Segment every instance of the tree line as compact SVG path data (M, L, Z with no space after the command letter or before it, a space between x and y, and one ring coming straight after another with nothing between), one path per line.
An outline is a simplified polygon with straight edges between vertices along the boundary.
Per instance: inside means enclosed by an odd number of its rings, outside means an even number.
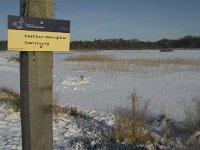
M117 39L96 39L92 41L72 41L70 45L70 49L73 50L96 50L94 49L103 50L113 50L111 49L120 50L125 49L129 50L140 49L151 49L170 48L183 48L185 49L200 48L200 36L195 36L187 35L182 38L178 39L162 39L158 41L154 42L145 41L141 41L137 39L133 39L127 40L121 38ZM0 41L0 50L6 50L7 48L7 41Z
M70 47L74 50L81 50L79 49L88 50L98 49L101 50L110 50L114 49L118 50L129 49L127 50L142 49L151 49L170 48L185 48L183 49L190 48L200 48L200 36L193 36L187 35L182 38L173 40L174 39L162 39L158 41L154 42L145 41L141 41L137 39L132 39L128 40L122 39L99 39L100 40L95 39L94 41L72 41Z

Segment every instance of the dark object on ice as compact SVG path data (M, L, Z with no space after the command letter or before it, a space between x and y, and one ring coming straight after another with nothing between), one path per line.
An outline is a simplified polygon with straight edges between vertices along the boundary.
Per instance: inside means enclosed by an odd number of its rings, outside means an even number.
M173 52L173 49L172 49L170 44L167 42L163 42L162 44L161 42L160 48L160 52Z
M160 52L173 52L173 49L171 48L164 48L160 49Z

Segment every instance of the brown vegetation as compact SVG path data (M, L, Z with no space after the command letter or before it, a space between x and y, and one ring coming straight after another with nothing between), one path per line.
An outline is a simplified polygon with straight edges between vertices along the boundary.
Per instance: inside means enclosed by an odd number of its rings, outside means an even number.
M70 106L66 105L65 106L61 105L54 101L52 106L52 110L54 115L59 116L61 114L66 114L72 116L74 116L82 118L88 118L88 117L84 112L80 111L77 111L79 110L75 107Z
M200 61L199 60L191 59L175 58L169 59L163 59L143 58L115 58L111 56L97 55L99 54L92 55L83 55L73 56L66 58L66 61L74 62L78 62L77 63L71 64L69 69L74 70L85 70L94 72L95 71L106 71L110 72L115 71L122 72L126 72L134 70L139 70L136 68L141 67L158 67L167 66L172 69L171 67L175 68L178 66L192 66L191 69L195 69L196 70L198 69L200 65ZM139 69L142 70L142 68Z
M153 66L168 65L200 65L200 61L199 60L185 59L181 58L165 59L158 59L142 58L133 58L131 59L127 59L128 62L139 66Z
M148 128L147 125L145 116L149 105L149 101L147 101L143 104L140 103L142 102L138 102L141 100L140 97L135 94L131 94L131 97L130 97L132 104L132 109L130 110L128 110L124 108L117 108L115 111L115 126L114 124L115 131L115 135L116 141L125 143L126 144L146 144L147 142L151 142L153 141L153 137L152 137Z
M13 109L15 112L20 110L20 97L18 93L11 89L4 87L0 87L0 103L8 104L7 105L8 107Z
M187 129L194 134L196 131L200 131L200 97L197 97L193 99L193 100L195 107L195 108L191 110L192 109L187 108L185 112L186 120L185 119Z
M10 61L16 62L20 62L20 58L18 57L7 57L7 60Z
M111 56L109 56L94 54L96 55L81 55L73 56L66 58L66 61L78 61L76 62L85 61L89 61L102 62L109 61L120 62L130 64L130 63L135 65L146 66L157 66L162 64L166 64L183 65L200 65L200 61L198 60L188 59L180 58L162 59L144 58L115 58Z
M91 55L81 55L73 56L66 58L66 61L92 61L99 62L110 61L114 61L114 58L112 57L107 56L103 55L100 55L95 54Z
M16 112L20 111L20 95L18 93L11 89L4 87L0 87L0 104L5 104L10 108L14 110L14 112ZM69 105L65 106L61 105L54 101L52 105L52 110L54 115L58 116L60 114L66 114L72 116L76 116L82 118L88 118L84 112L78 111L78 109L76 107L68 106Z

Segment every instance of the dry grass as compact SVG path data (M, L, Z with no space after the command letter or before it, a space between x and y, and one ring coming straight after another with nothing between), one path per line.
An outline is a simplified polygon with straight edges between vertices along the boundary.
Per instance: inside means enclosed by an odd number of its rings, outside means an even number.
M195 105L195 109L192 110L188 108L187 110L186 108L185 114L186 118L185 123L186 123L186 127L190 132L194 134L196 131L200 131L200 97L197 97L193 99L193 101Z
M20 97L18 93L11 89L4 87L0 87L0 103L4 103L7 104L8 107L11 108L16 112L20 110Z
M139 103L140 97L139 97L135 94L131 94L131 96L130 98L132 102L132 109L130 110L128 110L124 108L119 108L115 110L115 126L114 124L115 132L115 137L118 142L122 142L126 144L146 144L147 142L151 142L153 141L153 137L151 136L150 132L147 128L147 125L145 117L149 105L149 101L147 101L143 104L141 104Z
M71 64L71 69L74 70L85 70L94 72L95 71L109 71L107 72L113 71L117 71L126 72L135 70L137 71L140 66L140 71L142 67L155 67L168 66L171 68L170 66L174 66L175 69L178 66L193 66L189 68L193 69L198 70L198 69L200 65L200 60L190 59L177 58L169 59L161 59L141 58L114 58L116 57L101 55L95 54L93 55L83 55L73 56L66 58L66 61L75 62L77 63Z
M0 87L0 103L6 104L8 107L14 110L14 112L16 112L20 111L20 95L18 93L11 89L4 87ZM59 104L54 100L53 104L52 105L52 111L54 115L58 116L60 114L66 114L72 116L76 116L82 118L90 118L83 113L85 112L77 111L79 110L75 107L69 106L64 106Z
M10 61L16 62L20 62L20 58L18 57L7 57L7 60Z
M107 56L103 55L94 54L92 55L81 55L73 56L66 58L66 61L92 61L99 62L110 61L114 61L114 58L112 57Z
M65 106L61 105L54 101L52 107L53 114L56 116L59 116L61 114L66 114L72 116L74 116L82 118L89 118L84 112L80 111L78 111L78 109L76 107L68 106L69 105Z
M142 58L130 58L132 59L127 59L128 62L132 64L134 64L140 66L153 66L168 65L200 65L200 61L199 60L187 59L180 58L164 59L158 59Z
M66 61L74 61L78 62L83 61L91 61L100 62L111 61L124 63L133 64L141 66L157 66L162 64L166 64L183 65L200 65L200 60L188 59L180 58L162 59L144 58L115 58L111 56L101 55L96 54L92 55L83 55L71 56L67 58L66 57Z

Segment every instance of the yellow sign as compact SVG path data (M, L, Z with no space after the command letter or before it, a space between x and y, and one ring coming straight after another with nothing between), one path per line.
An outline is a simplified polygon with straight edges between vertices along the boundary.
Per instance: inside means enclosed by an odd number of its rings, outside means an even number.
M28 31L22 30L8 30L8 48L9 50L18 51L64 51L69 50L69 44L70 34L68 33L47 32Z
M54 20L38 18L28 18L12 16L9 16L8 20L9 24L8 31L8 50L15 51L68 51L70 47L70 38L69 25L69 21L61 20Z

